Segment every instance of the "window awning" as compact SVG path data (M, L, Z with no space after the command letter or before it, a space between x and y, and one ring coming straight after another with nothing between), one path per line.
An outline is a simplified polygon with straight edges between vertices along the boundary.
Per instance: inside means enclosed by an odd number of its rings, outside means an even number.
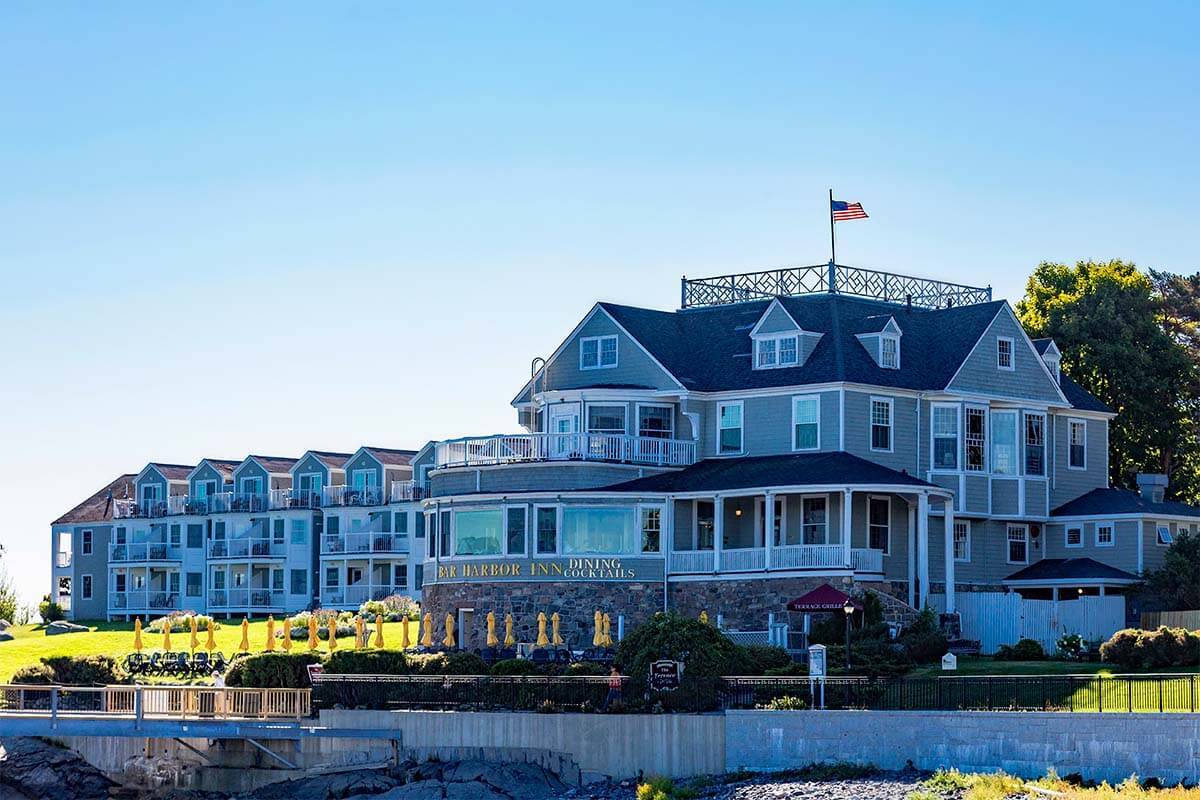
M846 594L827 584L822 585L791 601L787 605L788 611L807 612L818 612L843 611L848 599L856 610L861 610L861 604L851 598Z

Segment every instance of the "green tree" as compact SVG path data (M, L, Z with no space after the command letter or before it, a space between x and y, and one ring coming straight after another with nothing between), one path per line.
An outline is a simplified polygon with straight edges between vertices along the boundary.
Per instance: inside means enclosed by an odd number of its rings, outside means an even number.
M1187 316L1186 290L1169 305L1154 281L1131 263L1115 260L1104 262L1082 261L1073 266L1044 262L1037 267L1028 280L1025 297L1017 304L1017 314L1032 336L1053 338L1062 352L1062 370L1119 414L1110 425L1110 479L1114 485L1134 488L1137 471L1162 472L1171 476L1171 495L1190 501L1200 500L1200 454L1197 431L1200 410L1199 366L1186 344ZM1168 278L1157 285L1174 285Z
M1200 608L1200 536L1194 536L1182 531L1165 553L1162 567L1146 574L1146 581L1151 592L1167 604L1169 610L1190 610Z

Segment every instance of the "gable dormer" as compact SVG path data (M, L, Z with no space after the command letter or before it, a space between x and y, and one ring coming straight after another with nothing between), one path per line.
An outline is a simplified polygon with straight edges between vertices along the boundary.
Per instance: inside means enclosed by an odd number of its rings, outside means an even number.
M885 369L901 369L901 339L903 332L893 316L879 316L869 318L865 321L867 330L856 334L856 337L879 367Z
M774 299L750 332L753 348L753 369L775 369L802 366L821 338L822 334L803 330L779 300Z
M1061 383L1061 353L1052 339L1039 339L1034 341L1035 348L1037 349L1047 369L1053 377L1055 381Z

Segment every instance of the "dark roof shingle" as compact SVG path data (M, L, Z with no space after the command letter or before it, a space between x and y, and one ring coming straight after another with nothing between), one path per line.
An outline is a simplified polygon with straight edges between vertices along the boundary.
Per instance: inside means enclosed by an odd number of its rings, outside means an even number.
M418 451L409 449L401 449L383 448L368 446L364 446L363 449L370 453L383 464L387 466L404 466L409 464Z
M1182 502L1168 500L1156 503L1143 498L1139 492L1122 488L1096 488L1056 508L1051 512L1052 516L1086 516L1112 514L1134 514L1200 517L1200 507L1192 506Z
M1069 558L1067 559L1043 559L1006 577L1003 581L1127 581L1131 582L1139 580L1136 575L1102 563L1090 558Z
M51 523L55 525L62 525L86 522L98 522L112 519L112 505L109 501L110 496L117 499L132 498L136 496L134 484L136 474L123 474L115 479Z

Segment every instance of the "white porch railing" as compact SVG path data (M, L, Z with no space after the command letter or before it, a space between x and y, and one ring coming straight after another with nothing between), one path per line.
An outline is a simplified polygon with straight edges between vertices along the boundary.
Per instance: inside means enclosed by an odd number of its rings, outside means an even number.
M417 486L416 481L412 480L405 481L393 481L391 485L390 496L390 502L406 502L422 499L424 494L421 487Z
M673 551L670 556L670 572L683 574L694 573L712 573L715 568L715 558L713 550L696 550L692 551Z
M66 568L71 566L72 562L72 554L69 552L57 552L55 556L55 568Z
M340 555L362 553L407 553L410 547L408 535L379 532L354 532L341 534L327 534L322 537L322 554Z
M321 491L321 503L322 507L331 506L375 506L384 505L386 501L384 491L378 486L356 486L336 485L338 486L324 486Z
M126 519L136 517L136 503L131 499L113 499L113 517L116 519Z
M150 589L152 590L134 590L122 592L113 591L108 594L108 609L110 613L116 612L143 611L162 611L175 610L179 602L179 596L177 592Z
M883 553L879 550L860 548L851 550L850 565L846 564L842 544L826 545L786 545L773 547L771 551L771 570L821 569L852 569L858 572L883 573ZM674 574L692 574L767 571L767 550L763 547L724 549L720 554L720 570L716 569L716 556L713 550L671 551L669 571Z
M155 561L176 561L181 559L182 555L179 547L170 545L165 542L137 542L133 543L113 543L109 545L108 561L116 563Z
M209 590L209 609L282 609L285 604L284 591L264 588L244 588L214 589Z
M369 600L379 600L392 595L403 595L408 592L407 587L390 584L363 584L359 583L341 587L333 587L323 586L320 590L320 605L325 606L338 606L359 605Z
M883 573L883 551L874 549L853 549L851 552L851 565L855 571L864 572L879 573Z
M599 461L664 466L686 466L695 462L695 441L596 433L578 433L572 434L538 433L499 435L443 441L435 445L435 463L436 467L492 465L528 461L558 460L565 461Z
M723 550L721 554L721 571L726 572L749 571L764 570L766 565L765 560L766 553L765 548L741 548Z
M772 553L772 567L779 569L842 568L846 567L842 545L785 545L773 548Z
M234 537L213 540L208 543L208 554L210 558L223 558L284 557L286 553L286 544L282 542L275 542L271 537Z

